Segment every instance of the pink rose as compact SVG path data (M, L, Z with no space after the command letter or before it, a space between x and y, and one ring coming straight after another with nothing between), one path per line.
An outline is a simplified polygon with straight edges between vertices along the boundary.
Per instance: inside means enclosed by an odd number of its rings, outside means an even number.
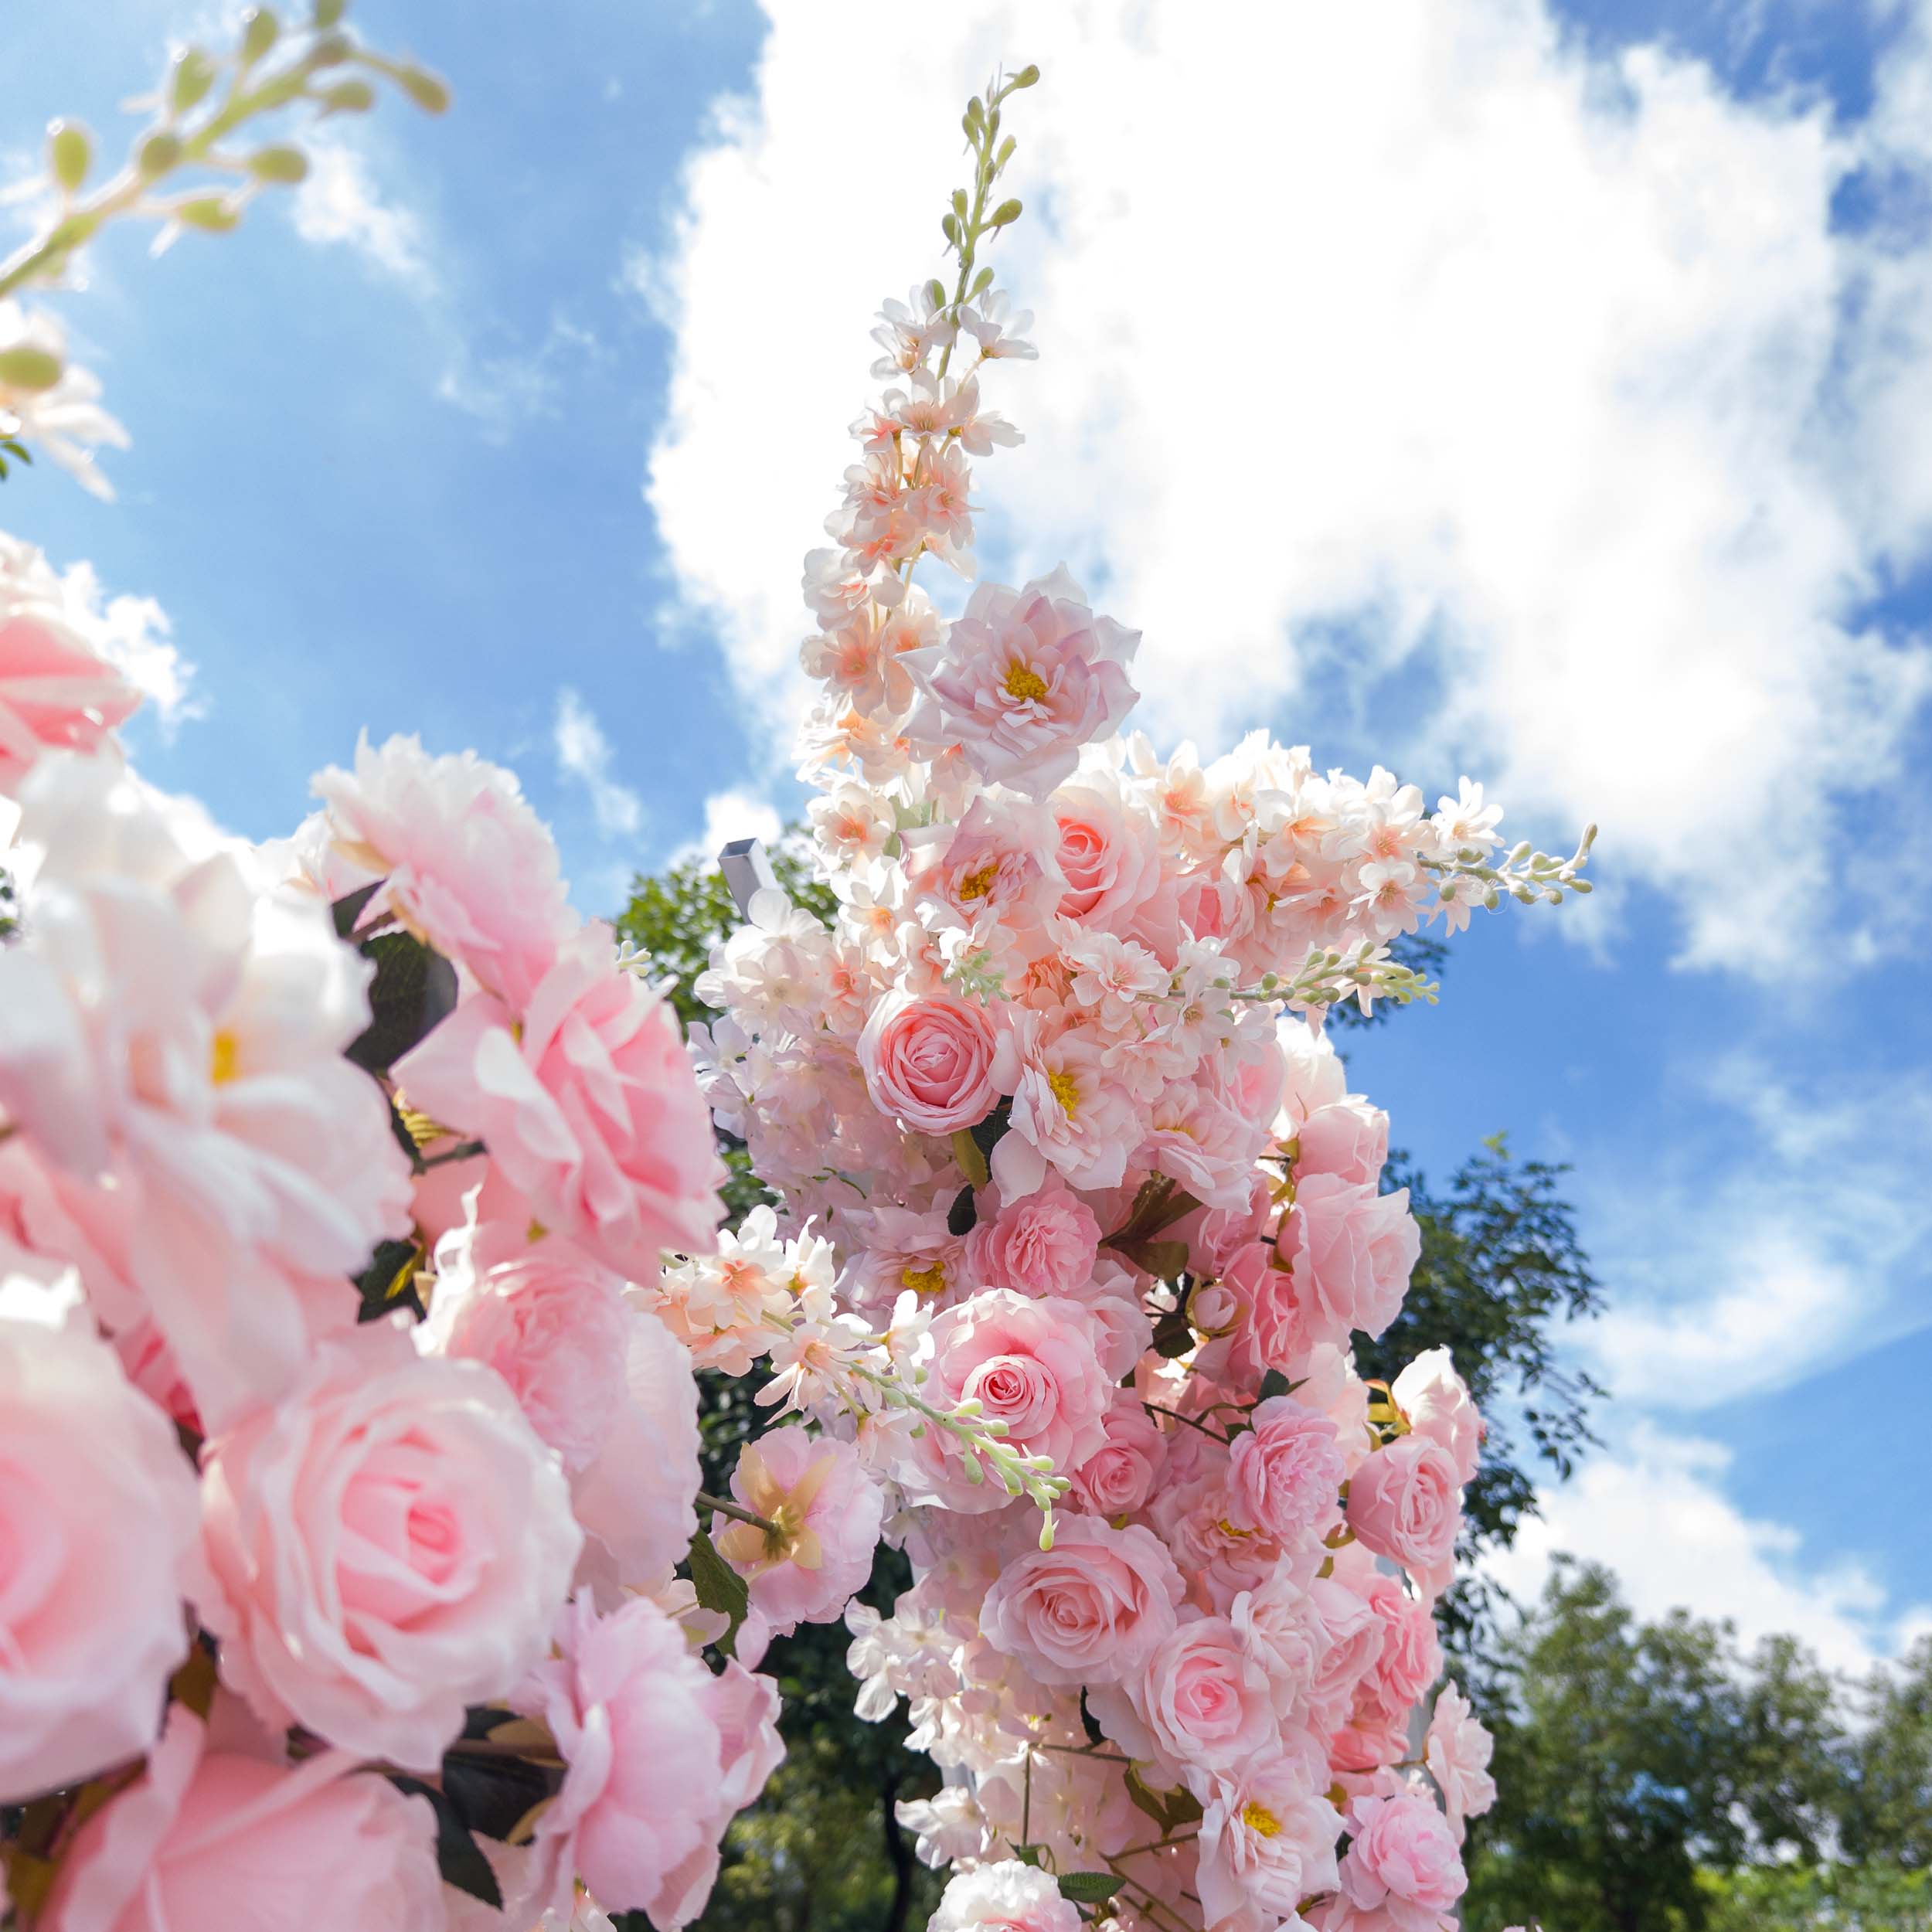
M1053 1874L1014 1859L980 1866L970 1872L958 1872L949 1880L939 1906L929 1920L927 1932L1080 1932L1082 1920L1075 1905L1062 1896Z
M1393 1932L1436 1932L1466 1888L1467 1880L1453 1835L1434 1804L1406 1794L1392 1797L1357 1798L1350 1808L1349 1827L1354 1835L1338 1870L1341 1895L1359 1911L1383 1911Z
M1342 1342L1355 1329L1378 1337L1393 1318L1400 1304L1420 1251L1420 1230L1408 1209L1408 1191L1379 1195L1369 1185L1346 1182L1333 1175L1318 1175L1298 1185L1294 1213L1300 1242L1291 1266L1295 1291L1312 1342Z
M849 1443L794 1425L771 1430L742 1448L731 1478L732 1495L743 1506L780 1526L776 1536L754 1525L734 1521L717 1529L713 1539L719 1553L749 1580L752 1604L774 1634L789 1634L800 1621L833 1621L869 1577L883 1509L883 1498Z
M653 1280L662 1250L709 1253L714 1247L721 1168L713 1146L709 1112L686 1060L674 1012L658 994L618 968L611 928L593 921L559 949L556 962L534 989L520 1022L509 1008L487 995L468 998L396 1066L395 1076L414 1104L450 1126L480 1136L507 1179L527 1196L543 1226L577 1242L628 1280Z
M1366 1551L1355 1545L1338 1554L1336 1577L1349 1590L1366 1601L1381 1626L1382 1643L1358 1685L1349 1724L1335 1741L1336 1760L1350 1768L1369 1769L1404 1757L1410 1711L1442 1671L1442 1654L1428 1604L1410 1595L1399 1577L1377 1570Z
M1157 1649L1141 1679L1127 1686L1162 1757L1178 1768L1213 1770L1233 1767L1274 1740L1280 1726L1274 1682L1263 1663L1243 1642L1240 1634L1226 1617L1207 1615L1179 1627Z
M997 1096L991 1077L995 1037L985 1009L945 994L918 997L893 992L876 1004L858 1042L859 1060L875 1105L913 1133L944 1136L979 1121L992 1110Z
M431 757L414 736L392 736L379 750L359 740L352 773L330 767L313 781L338 846L346 857L387 880L376 900L437 951L466 966L487 990L520 1013L573 929L553 839L523 798L514 775L471 753Z
M1006 1566L985 1600L980 1621L981 1634L994 1648L1018 1659L1039 1683L1058 1688L1117 1682L1142 1669L1160 1642L1172 1631L1185 1586L1165 1546L1144 1527L1117 1529L1095 1519L1073 1516L1060 1520L1051 1551L1030 1551Z
M1339 1491L1346 1473L1334 1422L1287 1396L1261 1402L1251 1413L1251 1427L1236 1436L1232 1448L1229 1482L1231 1519L1237 1528L1262 1531L1284 1544L1327 1529L1340 1515Z
M1135 930L1140 913L1161 891L1162 879L1158 835L1151 822L1126 798L1117 784L1098 774L1061 787L1052 802L1059 832L1057 862L1067 886L1056 908L1061 915L1099 930L1127 934Z
M1454 1684L1446 1684L1437 1695L1425 1741L1424 1760L1442 1796L1445 1815L1459 1842L1463 1837L1465 1818L1485 1813L1493 1805L1498 1791L1488 1770L1494 1742L1481 1723L1473 1716L1469 1702Z
M902 658L927 695L906 727L909 736L941 745L957 741L968 763L985 778L1041 800L1074 770L1081 744L1111 733L1132 707L1137 696L1123 667L1138 645L1140 635L1090 611L1080 588L1062 568L1017 591L990 582L978 584L944 644L907 653Z
M79 1314L70 1285L49 1287L22 1274L0 1274L0 1802L18 1802L110 1767L148 1749L156 1733L168 1677L189 1648L183 1602L192 1572L198 1515L192 1470L162 1411L129 1386L115 1355Z
M1114 1390L1098 1360L1095 1332L1085 1309L1063 1297L1032 1301L1009 1289L986 1291L935 1317L929 1334L932 1355L923 1397L934 1406L948 1410L968 1397L979 1402L985 1417L1007 1423L1006 1440L1022 1453L1046 1456L1058 1471L1076 1469L1104 1443L1104 1420ZM911 1444L927 1478L941 1485L947 1507L971 1512L999 1508L1009 1499L1004 1488L992 1479L971 1484L956 1458L957 1441L947 1432L930 1427Z
M1310 1604L1315 1619L1316 1665L1308 1692L1311 1710L1325 1724L1338 1726L1347 1716L1360 1685L1375 1668L1391 1633L1372 1603L1346 1584L1331 1578L1318 1578L1309 1585Z
M1167 1443L1158 1427L1131 1389L1119 1395L1107 1411L1104 1444L1073 1472L1073 1496L1097 1515L1111 1518L1127 1515L1145 1505L1167 1458Z
M504 1695L543 1654L582 1545L563 1475L498 1377L478 1363L418 1356L406 1332L386 1323L367 1325L318 1349L297 1386L277 1409L257 1411L203 1452L206 1575L196 1594L203 1624L221 1640L223 1673L267 1723L304 1723L335 1743L417 1770L434 1770L468 1705Z
M1447 1587L1453 1569L1454 1546L1461 1519L1461 1485L1453 1458L1439 1444L1411 1433L1366 1458L1351 1478L1347 1513L1349 1526L1366 1549L1398 1562L1434 1597Z
M967 1260L975 1286L1009 1287L1036 1297L1077 1294L1092 1276L1102 1231L1093 1211L1079 1196L1056 1179L1028 1197L1002 1205L996 1216L978 1222L967 1238Z
M250 1932L257 1926L314 1924L338 1932L443 1932L446 1902L436 1860L436 1819L427 1800L402 1792L347 1751L324 1751L291 1769L267 1757L218 1748L202 1720L177 1703L142 1777L88 1818L62 1859L55 1888L39 1924L43 1932L175 1932L187 1926L214 1932Z
M1386 1113L1355 1095L1316 1109L1302 1124L1295 1138L1299 1146L1294 1170L1298 1181L1329 1174L1355 1184L1372 1186L1379 1179L1387 1158L1389 1124Z
M1416 1434L1434 1440L1447 1451L1456 1468L1459 1481L1466 1485L1476 1475L1486 1427L1445 1347L1425 1351L1404 1368L1391 1386L1391 1395Z
M746 1720L756 1714L740 1702L737 1686L721 1693L680 1628L648 1598L638 1597L600 1619L581 1600L568 1607L556 1624L555 1654L539 1663L512 1698L516 1707L547 1724L567 1768L560 1793L537 1822L530 1896L516 1900L525 1923L546 1910L568 1913L575 1877L609 1910L644 1910L668 1932L675 1932L704 1903L690 1897L689 1870L702 1868L728 1821L726 1746L720 1717L733 1719L733 1798L750 1786ZM760 1748L756 1756L767 1773L777 1753Z
M78 634L48 610L37 615L16 606L15 581L0 576L0 798L16 793L30 765L49 749L94 753L139 704L139 694L117 671L85 647Z

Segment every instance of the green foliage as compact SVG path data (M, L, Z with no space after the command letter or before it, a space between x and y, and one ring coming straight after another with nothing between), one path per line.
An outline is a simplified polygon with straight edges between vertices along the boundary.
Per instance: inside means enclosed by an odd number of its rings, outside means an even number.
M1498 1807L1473 1828L1465 1923L1472 1932L1539 1920L1563 1932L1719 1932L1831 1927L1852 1932L1932 1925L1927 1851L1932 1838L1932 1642L1855 1690L1834 1680L1794 1638L1774 1637L1743 1654L1730 1627L1676 1613L1656 1624L1635 1619L1603 1570L1560 1564L1535 1612L1499 1645L1493 1708Z

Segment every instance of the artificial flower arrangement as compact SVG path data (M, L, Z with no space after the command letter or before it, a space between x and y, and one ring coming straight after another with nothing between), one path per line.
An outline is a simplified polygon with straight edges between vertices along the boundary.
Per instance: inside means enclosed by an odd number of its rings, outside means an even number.
M1583 889L1582 861L1497 851L1496 810L1469 784L1435 811L1382 770L1363 784L1257 736L1211 763L1123 737L1137 634L1094 612L1066 575L977 589L949 623L914 576L971 566L971 461L1018 437L981 396L992 363L1032 352L978 251L1021 211L996 192L1014 148L1001 116L1032 69L992 84L965 116L974 177L944 217L957 278L886 306L859 461L806 576L811 843L840 908L831 927L767 888L699 985L723 1018L686 1045L645 962L570 907L554 844L505 770L397 736L316 777L318 808L284 842L239 841L132 771L115 735L136 704L87 580L0 539L0 803L11 819L0 975L0 1839L12 1917L38 1932L156 1932L178 1925L588 1926L632 1910L670 1932L702 1911L726 1831L782 1756L765 1647L804 1621L849 1621L862 1714L906 1699L946 1788L903 1811L927 1859L956 1866L934 1926L1416 1932L1454 1923L1462 1821L1490 1801L1486 1740L1441 1668L1432 1627L1483 1424L1440 1351L1384 1386L1356 1375L1349 1344L1393 1319L1417 1251L1405 1196L1379 1189L1388 1124L1347 1082L1319 1023L1334 1001L1429 997L1388 946L1423 919ZM359 112L383 77L434 109L441 84L361 46L326 0L298 34L257 9L229 60L180 55L124 170L88 196L89 138L56 124L47 225L1 272L0 411L15 461L42 445L99 481L84 444L118 437L50 321L12 302L121 216L220 233L257 191L300 178L300 147L235 148L253 117L293 105ZM701 1493L696 1367L758 1376L770 1425L742 1451L726 1498ZM722 1236L713 1118L775 1197ZM882 1536L911 1553L917 1580L888 1617L855 1604ZM197 166L240 177L224 195L169 183Z

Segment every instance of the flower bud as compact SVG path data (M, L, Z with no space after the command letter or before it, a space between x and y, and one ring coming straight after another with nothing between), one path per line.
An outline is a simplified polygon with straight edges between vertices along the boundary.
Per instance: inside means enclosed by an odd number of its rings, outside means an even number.
M136 151L136 168L143 180L153 180L175 166L181 158L183 146L178 137L164 130L155 132L141 141Z
M247 165L250 172L258 181L276 185L295 185L305 179L309 171L309 163L301 149L291 145L276 145L262 148L250 157Z
M320 96L324 114L341 112L366 112L373 106L375 99L373 90L366 81L357 78L344 80L324 90Z
M347 0L315 0L311 18L312 25L318 31L325 31L335 26L343 17L346 11Z
M56 185L69 195L78 189L84 179L91 160L91 140L85 128L77 123L58 119L49 125L49 168Z
M992 219L994 227L1003 227L1018 219L1022 211L1022 202L1015 197L1002 202L995 211Z
M59 357L46 350L26 344L0 352L0 387L32 393L50 389L60 380L63 366Z
M250 9L244 16L240 55L244 61L252 64L264 57L274 45L280 35L280 22L269 9L259 7Z
M196 196L174 204L170 212L175 219L183 226L210 233L227 233L238 226L240 217L237 211L220 196Z
M1037 83L1040 77L1040 70L1037 64L1030 64L1013 77L1009 84L1009 90L1018 90L1032 87Z
M172 112L180 113L192 108L207 94L214 83L218 70L215 61L200 48L185 48L175 59L167 96Z
M446 83L428 70L413 66L401 66L391 70L391 77L415 105L426 112L437 115L446 111L450 103L450 91Z

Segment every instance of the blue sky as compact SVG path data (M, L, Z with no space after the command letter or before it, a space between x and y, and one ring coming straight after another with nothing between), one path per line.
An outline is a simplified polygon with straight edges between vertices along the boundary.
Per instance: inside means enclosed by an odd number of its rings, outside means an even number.
M1909 1427L1932 1370L1925 1182L1932 1131L1923 888L1902 860L1927 766L1932 512L1913 408L1932 406L1923 147L1910 105L1932 66L1923 15L1907 5L1404 0L1369 35L1353 10L1226 9L975 7L912 49L890 9L668 5L478 0L459 12L364 0L356 16L378 46L412 45L456 90L440 122L390 101L366 124L335 128L315 184L223 240L112 238L63 311L134 445L107 459L120 501L103 506L49 472L0 485L6 526L164 611L192 678L182 715L135 727L143 767L257 837L301 816L310 770L393 729L509 762L558 833L585 910L614 910L630 869L795 801L784 758L798 557L816 539L865 387L869 307L932 270L957 103L1000 54L1048 69L1023 106L1010 278L1043 350L1004 403L1030 440L981 473L992 570L1044 568L1063 553L1145 642L1148 729L1217 747L1254 723L1359 770L1379 757L1434 791L1492 774L1518 827L1553 843L1596 815L1604 891L1590 906L1489 920L1458 944L1437 1010L1407 1015L1354 1049L1355 1075L1434 1173L1502 1128L1520 1151L1566 1160L1611 1315L1574 1345L1619 1391L1599 1456L1509 1573L1528 1585L1553 1546L1614 1562L1645 1608L1686 1600L1757 1629L1790 1624L1853 1665L1932 1619L1931 1465ZM218 17L192 0L104 0L0 15L0 156L19 172L48 114L78 114L108 140L167 43ZM1873 1471L1873 1410L1898 1421Z

